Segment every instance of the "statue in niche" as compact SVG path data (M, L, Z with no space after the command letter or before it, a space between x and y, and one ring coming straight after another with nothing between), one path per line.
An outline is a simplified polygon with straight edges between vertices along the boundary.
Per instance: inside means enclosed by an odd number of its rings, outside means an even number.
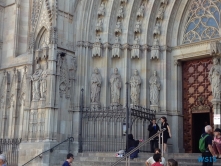
M47 70L46 70L42 72L40 83L40 91L41 99L45 99L46 95L47 87L47 79L46 81L47 75Z
M154 71L153 76L152 75L149 81L150 85L150 99L151 105L157 105L159 104L159 100L160 86L160 81L158 77L157 78L157 73L158 72Z
M144 7L145 9L144 4L143 2L142 4L138 10L137 15L137 17L143 17L144 15Z
M119 11L118 9L117 17L119 18L123 18L124 17L123 10L123 6L120 6Z
M130 80L131 90L131 96L132 104L137 105L139 105L140 96L140 92L141 78L139 75L138 70L134 70L134 74L131 78Z
M69 71L70 75L70 79L75 79L75 75L77 70L77 62L75 58L72 58L71 61L71 65Z
M162 4L157 14L157 18L163 20L164 14L164 10L165 6L163 5Z
M213 65L210 70L209 75L209 80L211 84L211 88L213 96L213 99L220 99L220 95L221 83L220 78L221 80L221 67L219 63L218 58L214 58L213 61Z
M104 16L105 14L105 3L103 2L102 1L101 5L98 10L98 16Z
M161 22L157 21L155 26L153 34L156 35L160 35L160 23Z
M41 70L39 63L38 65L37 63L35 72L31 77L31 81L33 82L32 93L33 96L33 100L39 100L40 96L40 81L42 72L42 68Z
M134 44L137 44L135 45L139 44L139 39L138 35L136 36L135 37Z
M100 18L99 19L97 22L96 27L96 31L102 31L103 20Z
M121 31L121 23L118 19L115 30L115 33L121 33L122 29Z
M116 68L115 67L114 72L111 76L110 78L111 90L111 103L114 104L119 104L120 102L120 91L122 86L122 82L120 74L118 73L118 69Z
M94 103L99 104L100 102L100 94L101 88L102 78L100 73L99 72L98 68L95 68L93 73L91 77L91 103Z
M140 33L141 31L141 22L138 20L135 25L134 33L135 32L136 33Z

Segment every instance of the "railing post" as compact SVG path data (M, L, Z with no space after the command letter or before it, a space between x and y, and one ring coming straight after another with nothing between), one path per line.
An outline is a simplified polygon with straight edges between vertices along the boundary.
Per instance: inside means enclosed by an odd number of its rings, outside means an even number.
M162 156L164 156L164 148L163 135L163 131L162 133Z
M129 128L129 113L128 98L128 87L129 83L127 81L126 83L126 148L127 152L129 148L128 145L128 135L129 133L128 134Z
M79 125L79 139L78 137L79 141L78 139L79 145L79 153L82 153L83 151L82 145L83 147L82 142L82 121L83 107L83 101L84 103L83 98L83 94L84 90L82 87L81 92L81 96L80 107L79 122L80 122Z

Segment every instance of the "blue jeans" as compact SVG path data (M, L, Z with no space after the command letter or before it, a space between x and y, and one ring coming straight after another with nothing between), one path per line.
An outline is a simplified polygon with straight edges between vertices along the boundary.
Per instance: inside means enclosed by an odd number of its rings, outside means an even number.
M134 152L130 155L131 160L132 159L139 157L138 156L139 150L138 150ZM137 147L131 147L128 149L128 153L129 152L135 148Z

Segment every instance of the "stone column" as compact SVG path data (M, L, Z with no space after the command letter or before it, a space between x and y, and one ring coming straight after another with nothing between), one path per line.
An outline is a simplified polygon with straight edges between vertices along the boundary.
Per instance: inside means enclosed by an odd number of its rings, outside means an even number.
M221 56L221 43L217 41L215 41L210 43L210 55L214 57L213 61L213 65L210 70L209 77L211 83L211 87L213 96L213 99L211 100L213 107L214 117L213 115L214 124L214 128L220 128L221 124L221 109L220 111L221 105L221 97L220 93L221 93L220 85L221 83L216 81L216 75L214 75L214 73L215 71L219 73L219 80L221 76L220 72L221 72L220 58ZM219 86L219 90L217 88L217 83ZM218 90L219 92L217 93ZM218 94L218 97L217 95Z

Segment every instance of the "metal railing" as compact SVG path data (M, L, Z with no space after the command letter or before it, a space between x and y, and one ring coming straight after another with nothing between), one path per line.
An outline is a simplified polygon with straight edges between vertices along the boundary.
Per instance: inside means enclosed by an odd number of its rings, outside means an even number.
M10 166L17 166L18 164L19 144L21 143L21 139L0 139L0 154L4 154L6 157L7 161L7 165Z
M52 152L51 153L53 152L55 148L68 141L69 145L68 146L69 150L68 148L68 152L70 152L70 143L74 141L74 138L73 137L69 137L69 138L56 145L49 149L41 153L30 160L21 166L24 166L31 162L37 158L39 157L42 158L42 155L48 152Z
M142 142L143 143L141 143L135 148L129 152L125 154L126 155L115 162L116 163L111 164L111 166L115 166L121 162L122 161L126 159L126 166L130 166L130 155L137 151L138 150L142 147L144 146L153 139L158 136L159 136L159 148L160 146L160 141L161 143L160 138L161 138L160 136L162 133L162 155L163 157L163 136L162 132L163 133L166 129L163 129L161 130L147 140Z

